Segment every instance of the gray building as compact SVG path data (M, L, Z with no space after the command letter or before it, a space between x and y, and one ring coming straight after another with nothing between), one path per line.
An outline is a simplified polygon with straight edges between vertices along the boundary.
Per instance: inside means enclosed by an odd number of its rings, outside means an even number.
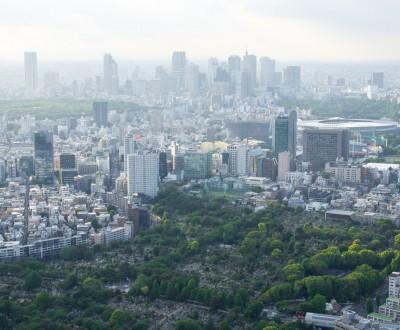
M46 131L39 131L34 133L34 155L35 171L36 183L39 184L51 185L54 184L54 166L53 143L53 133Z
M25 88L30 91L37 90L38 86L37 75L37 53L35 52L26 52L24 53L25 75Z
M198 150L193 151L187 151L184 156L184 178L188 180L193 179L205 179L210 177L212 173L212 159L211 154L212 153Z
M101 127L102 126L107 127L108 123L108 103L104 101L97 101L93 102L93 110L92 114L93 120L97 127Z
M339 158L347 159L349 152L349 130L320 129L322 130L305 129L303 132L303 162L309 162L314 166L315 170L324 170L326 162L334 162Z

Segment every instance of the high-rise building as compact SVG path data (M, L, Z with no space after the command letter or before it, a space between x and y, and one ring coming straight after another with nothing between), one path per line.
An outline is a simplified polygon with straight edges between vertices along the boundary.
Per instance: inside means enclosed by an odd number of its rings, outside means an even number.
M339 158L347 159L349 152L349 130L321 129L305 129L303 132L303 162L309 162L314 166L317 171L324 169L327 162L334 162Z
M296 158L297 140L298 131L297 130L297 111L293 110L289 112L288 121L288 151L290 152L294 159Z
M30 91L32 91L37 90L38 86L37 71L37 53L35 52L26 52L24 53L25 73L25 88Z
M219 65L219 62L217 58L210 58L208 61L208 85L210 90L212 90L214 87L215 79L217 74L217 70Z
M135 193L140 193L150 197L155 197L158 191L159 169L159 162L157 153L143 152L138 152L136 153L127 155L127 171L128 191L128 195L130 196Z
M184 89L186 64L186 53L183 51L174 51L172 55L172 63L171 78L176 80L176 88L179 92L180 91Z
M240 74L240 97L242 98L246 98L252 96L254 90L252 80L252 73L247 71L242 71Z
M371 85L379 86L378 87L378 88L383 89L384 87L384 73L382 72L373 72L372 74Z
M26 156L21 156L19 159L19 164L18 171L20 176L23 175L25 175L29 177L33 175L34 175L34 160L33 156L29 155L24 155Z
M212 173L212 160L211 153L205 151L195 150L193 151L187 151L184 155L184 175L185 179L206 179L210 177Z
M287 66L283 71L283 79L284 85L288 88L294 89L296 91L300 91L301 85L301 67L299 66Z
M231 71L237 71L235 72L241 71L241 60L240 56L236 55L230 55L228 59L228 65L229 73L233 72Z
M92 114L93 120L97 127L107 127L108 123L108 103L104 101L97 101L93 102L93 112Z
M244 72L248 72L250 75L252 89L254 89L257 85L257 57L252 54L250 56L246 50L246 54L243 56L242 67L242 71Z
M229 85L229 94L232 95L239 95L240 93L240 89L236 86L239 85L240 87L241 73L240 75L241 69L241 60L240 56L236 55L233 55L228 58Z
M296 156L297 138L297 112L293 110L290 112L289 116L279 116L275 119L275 123L273 133L273 146L276 155L284 151L289 151L294 158Z
M35 171L36 183L39 184L51 185L54 184L54 166L53 143L53 133L49 131L39 131L34 133L34 153Z
M228 136L233 139L237 138L241 140L248 138L252 138L258 140L266 142L266 147L270 147L271 142L270 141L269 131L270 129L270 123L265 121L227 121L226 124L228 131Z
M105 54L103 58L103 84L104 90L107 94L114 95L118 94L119 86L118 70L118 66L116 62L113 58L111 54Z
M278 154L278 180L281 181L285 181L285 177L287 172L290 171L290 166L292 157L288 151L283 151Z
M194 93L198 92L199 88L199 77L200 73L198 65L193 65L195 64L191 63L187 66L185 74L185 87L188 92Z
M76 159L75 154L69 153L63 153L59 155L59 161L60 169L75 169L76 167Z
M267 57L264 57L260 58L260 71L261 69L260 81L261 87L266 89L271 88L275 86L275 60L271 59Z
M164 179L166 176L167 178L168 172L167 157L167 153L165 152L159 152L159 174L161 179Z
M289 121L287 116L278 116L275 120L274 128L273 133L273 146L275 153L276 157L280 153L284 151L288 151L288 121Z

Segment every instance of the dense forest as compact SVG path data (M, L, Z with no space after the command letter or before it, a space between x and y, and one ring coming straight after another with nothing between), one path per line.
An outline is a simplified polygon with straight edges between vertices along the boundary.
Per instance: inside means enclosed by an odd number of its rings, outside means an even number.
M271 205L258 212L233 200L203 196L196 197L183 194L175 186L159 192L152 210L160 219L152 228L142 232L132 241L93 247L71 247L62 251L57 259L48 261L22 260L8 264L0 264L0 329L146 329L150 327L185 329L306 329L306 325L287 321L298 311L325 312L325 303L334 298L340 303L357 301L362 296L370 296L375 288L384 282L390 272L400 269L400 254L397 249L400 244L399 230L388 220L382 219L373 224L363 225L354 222L332 223L324 221L321 215L288 208L286 203ZM263 316L261 309L275 305L280 314L272 317ZM119 285L129 283L129 292L124 292ZM180 309L179 313L171 312Z
M0 113L7 115L9 120L18 119L22 116L27 115L35 116L38 119L46 119L44 118L55 119L69 116L92 115L93 102L89 100L63 99L54 99L50 100L42 99L37 99L33 100L0 100ZM113 101L108 101L108 109L120 112L127 110L135 110L140 109L140 106L133 102Z
M400 120L400 104L387 100L374 100L354 98L333 98L325 101L315 100L307 100L285 99L278 101L277 105L288 108L289 109L297 107L301 109L311 109L313 115L322 118L338 117L354 119L374 119L389 118L395 120Z

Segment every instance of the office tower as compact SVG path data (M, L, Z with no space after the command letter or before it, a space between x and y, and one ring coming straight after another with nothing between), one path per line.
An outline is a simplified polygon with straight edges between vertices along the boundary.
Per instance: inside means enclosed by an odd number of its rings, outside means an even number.
M271 155L273 154L270 154L265 157L260 157L259 160L257 176L262 177L266 177L274 181L276 180L278 173L278 163L276 159Z
M25 73L25 86L26 90L32 91L37 90L38 86L37 75L37 53L35 52L26 52L24 53Z
M154 133L159 134L163 132L164 128L164 113L162 109L156 109L152 111L151 116L151 131Z
M206 179L210 177L212 173L212 156L210 152L203 151L199 150L192 151L186 151L184 155L184 175L185 179Z
M295 160L296 157L297 139L297 111L293 110L289 112L288 121L288 150Z
M287 66L283 71L283 80L285 87L293 89L296 91L300 91L301 85L301 67L299 66Z
M281 152L288 151L288 131L289 127L288 122L289 120L287 116L278 116L275 120L274 128L273 133L273 146L275 153L277 157Z
M63 153L59 155L59 168L62 169L75 169L76 167L76 159L75 154L69 153Z
M240 73L240 97L242 98L246 98L252 96L254 90L252 80L252 74L251 72L243 71Z
M94 102L93 103L93 111L92 115L93 121L96 125L98 127L107 127L108 125L108 103L104 101L96 101Z
M275 86L274 80L275 76L275 60L271 59L267 57L264 57L260 58L260 68L261 72L260 79L261 87L266 89L271 88Z
M228 65L229 73L233 72L231 71L237 71L235 72L241 71L241 60L240 56L236 55L230 55L228 59Z
M157 153L141 152L136 153L127 155L127 171L128 191L128 195L131 196L135 193L139 193L151 197L156 197L158 190L159 168L159 162Z
M228 137L233 139L237 138L241 140L248 138L252 138L260 141L264 141L269 148L271 144L269 134L270 127L270 123L261 121L227 121L226 126L228 130Z
M345 78L337 78L336 82L336 86L340 87L344 87L346 85L346 81Z
M233 55L228 58L229 85L229 94L232 95L240 95L240 89L241 88L237 88L237 84L240 87L241 73L241 60L240 56L236 55Z
M246 54L243 56L242 67L242 71L250 73L251 79L251 88L254 89L257 85L257 57L254 55L249 55L247 51L246 50Z
M53 133L49 131L39 131L34 133L34 155L35 171L36 183L39 184L51 185L54 184L54 166L53 143Z
M347 159L349 152L349 130L321 129L305 129L303 132L303 162L309 162L314 166L317 171L324 169L327 162L334 162L339 158Z
M103 58L103 84L104 90L107 94L114 95L118 94L119 90L119 89L118 66L116 62L111 55L112 54L105 54Z
M288 151L283 151L278 154L278 181L285 181L285 177L287 172L290 171L290 166L292 158L292 157Z
M186 53L182 51L174 51L172 55L172 63L171 78L175 79L177 92L183 90L185 86L184 87L185 80L184 82L185 77L186 61Z
M212 90L214 87L214 83L216 76L219 63L217 58L210 58L208 61L208 84L209 90Z
M23 176L25 175L29 177L33 175L34 175L34 160L33 156L27 155L23 156L22 155L19 159L19 166L18 168L19 176Z
M384 87L384 73L382 72L375 72L373 73L372 74L371 85L374 85L381 89L385 88Z
M289 116L279 116L275 119L275 123L273 133L273 147L276 155L284 151L289 151L294 158L296 156L297 138L297 112L294 110L290 112Z
M168 174L167 156L167 153L165 152L159 152L159 175L161 179L164 179Z
M193 65L195 64L191 63L187 66L185 74L185 87L187 91L193 93L197 93L199 90L199 77L200 73L198 65Z

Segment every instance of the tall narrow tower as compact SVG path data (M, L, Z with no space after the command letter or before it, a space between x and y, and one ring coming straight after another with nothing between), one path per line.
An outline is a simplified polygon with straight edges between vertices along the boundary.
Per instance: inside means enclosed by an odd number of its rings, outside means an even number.
M26 52L24 53L25 75L25 86L26 90L31 91L37 90L38 85L37 80L37 53L35 52Z

